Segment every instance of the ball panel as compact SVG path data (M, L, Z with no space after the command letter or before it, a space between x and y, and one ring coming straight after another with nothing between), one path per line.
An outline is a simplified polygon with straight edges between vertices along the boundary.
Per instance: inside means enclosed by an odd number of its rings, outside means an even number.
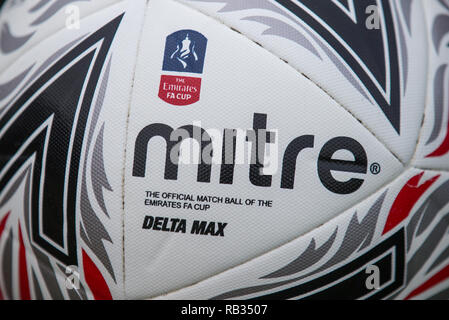
M11 72L30 69L26 76L4 100L0 116L0 142L2 153L0 165L0 219L5 222L0 241L0 258L3 271L0 275L0 287L3 297L13 299L36 298L55 299L124 298L122 233L123 209L123 173L127 119L139 36L142 24L145 1L120 1L81 20L81 30L63 29L21 55L14 65L1 75L2 79L10 79ZM75 290L67 284L69 280L76 283Z
M373 193L386 183L399 175L403 168L398 160L362 125L349 113L312 82L280 59L244 36L215 20L184 5L172 1L154 0L149 5L138 58L129 125L125 187L125 236L126 286L128 296L140 298L159 295L192 284L265 253L319 226ZM236 159L231 167L222 167L223 146L233 141L224 142L224 129L241 131L236 137ZM198 63L205 61L202 72L193 68L185 72L190 62L177 53L190 41L196 44L187 47L198 54ZM196 166L199 150L189 144L189 136L201 142L203 160L209 152L206 145L210 136L214 158L211 165ZM245 155L257 148L265 148L264 169L256 164L251 165ZM180 101L191 87L200 91L199 100ZM178 160L176 148L171 142L179 134L184 138L180 153L186 155ZM259 136L259 142L246 143L245 135L250 139L251 127ZM333 159L343 166L326 175L327 164L334 166ZM201 37L207 38L207 48L201 51ZM162 62L174 59L173 66ZM202 82L198 86L191 78Z
M414 153L424 107L426 78L422 76L427 72L427 41L424 26L425 25L421 1L352 1L344 2L352 5L347 7L339 1L332 1L325 5L312 0L300 1L274 1L268 0L244 2L232 0L181 0L186 4L217 18L241 32L286 61L317 84L358 119L404 163L408 163Z

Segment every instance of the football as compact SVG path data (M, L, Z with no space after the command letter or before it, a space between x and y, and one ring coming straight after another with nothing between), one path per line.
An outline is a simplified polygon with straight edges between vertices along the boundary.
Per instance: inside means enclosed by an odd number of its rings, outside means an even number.
M171 300L242 299L449 299L449 0L15 0L5 0L0 10L0 300L50 300L167 299Z

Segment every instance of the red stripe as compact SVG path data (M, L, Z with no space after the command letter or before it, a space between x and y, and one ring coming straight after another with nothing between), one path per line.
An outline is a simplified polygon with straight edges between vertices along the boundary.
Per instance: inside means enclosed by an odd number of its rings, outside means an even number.
M449 151L449 119L448 122L448 126L445 138L442 143L438 148L437 150L436 150L432 153L426 156L428 158L436 157L440 157L446 155Z
M84 270L85 277L86 281L94 296L94 300L112 300L112 296L110 292L109 288L106 282L98 268L84 250L82 250L82 254Z
M420 286L411 292L404 300L408 300L422 293L440 283L449 278L449 265L448 265Z
M20 291L20 295L22 300L31 300L30 290L29 283L27 265L26 252L23 239L21 227L19 222L19 239L20 243L19 252L19 275Z
M10 214L10 212L8 212L5 216L0 222L0 239L2 235L2 234L4 230L8 219Z
M424 173L423 171L421 174L415 176L409 180L399 193L392 206L384 228L383 234L387 233L393 229L409 216L412 209L417 202L421 197L438 179L441 175L438 175L423 183L419 187L418 185Z
M8 219L10 214L10 212L8 212L3 218L0 222L0 240L1 238L3 233ZM0 287L0 300L4 300L4 297Z

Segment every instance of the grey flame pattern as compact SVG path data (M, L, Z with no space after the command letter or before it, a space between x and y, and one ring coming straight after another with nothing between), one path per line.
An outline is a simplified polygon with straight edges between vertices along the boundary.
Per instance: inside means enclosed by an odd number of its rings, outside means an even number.
M449 203L449 197L448 199L449 189L449 180L437 188L426 200L418 209L413 215L410 220L406 228L407 230L407 248L409 251L414 240L424 232L434 220L439 212L445 205Z
M449 31L449 15L445 15L441 14L436 17L433 23L432 32L432 38L434 47L437 52L439 52L442 44L442 41L446 35Z
M6 289L5 295L12 299L13 297L12 279L13 257L13 243L18 239L14 235L12 227L9 231L5 244L3 248L2 257L1 262L2 260L2 278L4 285ZM27 179L27 187L29 186L28 182L31 168L29 165L14 181L12 181L10 186L0 200L0 208L12 198L19 188L25 179ZM24 206L26 211L28 200L26 196L24 196Z
M449 195L449 179L436 189L425 201L412 216L406 228L407 232L407 250L409 251L415 239L428 230L432 223L437 219L440 212L449 202L448 193ZM449 212L441 218L438 223L429 234L426 239L421 242L419 247L408 261L407 266L407 283L409 283L431 257L438 245L447 234L449 227ZM438 266L449 256L449 252L445 251L435 260L434 264L428 271L434 270Z
M264 34L276 35L292 41L303 47L316 56L320 58L319 54L311 43L297 30L281 20L268 16L264 17L260 16L246 16L243 20L254 21L267 25L269 28ZM223 3L224 7L217 11L223 13L227 12L240 11L251 9L264 9L276 13L285 17L292 22L297 23L291 17L282 10L268 0L251 0L247 1L233 0L190 0L188 1L211 2Z
M13 299L14 295L12 287L13 273L12 269L13 265L13 242L18 240L18 235L14 235L13 227L10 229L2 254L2 278L6 291L5 293L8 298ZM1 198L0 206L2 206L12 198L22 184L25 183L25 190L29 190L30 186L30 178L32 166L28 165L16 179L12 182L10 187L6 192L2 199ZM57 280L53 281L48 281L50 277L54 274L54 270L48 258L37 249L33 247L33 252L38 255L35 256L39 262L39 266L42 272L42 275L47 284L51 284L49 289L50 293L54 292L51 288L60 293L60 289ZM23 197L24 212L23 216L25 219L25 230L29 238L30 236L29 221L29 197L25 193ZM58 300L58 295L51 296ZM59 297L62 298L62 293ZM40 286L38 286L39 290L40 292Z
M449 236L449 212L442 211L449 205L449 182L447 178L433 191L410 217L405 225L406 237L406 270L405 282L399 290L388 298L397 298L410 284L415 277L419 274L429 275L449 261L449 245L447 245ZM338 245L336 253L330 258L326 258L326 254L333 247L337 245L333 235L320 247L316 249L316 243L313 238L307 248L299 257L286 266L260 278L260 280L278 278L300 273L313 265L323 264L304 275L291 279L234 290L215 297L212 299L228 299L241 297L263 292L294 283L331 268L341 262L351 260L351 255L371 246L376 227L383 228L377 224L384 200L389 191L387 190L373 205L363 220L359 222L355 213L344 234L344 238ZM445 289L428 299L449 299L449 290ZM448 246L435 255L437 248L444 244ZM431 266L425 268L427 264ZM421 237L425 238L416 240Z
M103 149L104 127L104 123L97 138L94 149L94 153L92 161L91 172L93 187L93 189L96 199L105 215L109 218L109 215L105 203L103 191L105 189L109 191L113 191L113 190L109 183L104 165Z
M6 290L5 293L6 297L12 297L13 295L12 290L13 292L12 285L12 276L11 278L12 270L12 264L13 238L13 234L11 229L9 232L4 246L2 258L2 277L4 286Z
M25 88L31 83L51 65L56 61L73 46L81 41L85 36L85 34L77 39L69 43L58 50L41 64L32 74L28 79L24 82L28 74L34 67L34 64L22 74L8 82L4 84L0 84L0 115L11 105ZM1 102L3 100L10 95L13 91L17 89L21 84L21 89L17 92L15 96L11 98L8 102L2 105Z
M81 194L81 221L80 225L81 233L81 237L86 244L96 255L108 271L115 282L116 280L114 271L103 241L113 242L111 238L94 209L87 190L88 183L87 172L87 163L88 157L86 156L83 167ZM104 189L111 191L113 190L109 183L105 171L103 153L103 143L104 123L94 145L91 167L91 182L97 202L105 214L109 219L109 215L104 201L103 194ZM101 84L96 104L93 111L92 123L89 131L87 143L87 150L91 150L93 140L94 132L98 122L100 113L103 107L104 99L108 84L109 76L111 65L111 60L109 60Z
M444 81L448 65L443 63L438 69L435 74L433 82L434 98L433 105L434 103L434 124L433 129L429 138L425 144L428 145L434 142L439 136L443 128L444 101L445 84Z
M28 42L34 34L36 32L33 32L27 35L23 36L14 36L11 31L8 23L4 23L2 27L1 26L0 43L0 48L3 53L6 54L12 53L20 48Z
M243 18L243 20L252 21L258 22L265 25L270 28L263 32L263 35L272 35L281 36L294 42L299 44L320 59L321 57L313 45L304 35L294 28L288 24L278 19L266 16L248 16L250 17Z
M433 103L434 119L433 129L428 139L425 144L429 145L437 140L444 130L443 126L444 110L444 100L447 83L444 82L448 71L448 63L443 63L438 67L433 80L433 89L434 99ZM431 31L433 47L438 56L445 57L447 54L447 47L445 51L443 41L449 33L449 12L447 14L441 14L437 15L432 23L432 27ZM439 0L440 5L441 4L449 11L449 5L444 0ZM445 46L449 45L447 42Z
M429 235L423 242L418 249L408 261L407 266L407 283L409 283L414 277L422 268L426 262L428 262L432 255L435 251L438 245L447 234L449 226L449 213L447 213L438 223L431 231Z
M338 250L324 265L308 274L300 278L304 278L320 272L338 264L345 260L357 251L361 251L370 245L372 241L381 209L387 192L384 192L378 199L370 209L365 217L359 223L357 211L353 216L345 233L344 238Z
M54 261L37 247L32 246L32 252L38 263L31 266L31 279L34 285L34 298L39 299L46 298L42 290L44 285L51 299L60 300L67 296L71 299L88 299L86 289L80 282L80 289L68 290L61 279L65 279L65 267ZM88 143L88 150L93 149L91 176L91 181L96 199L106 216L110 217L104 204L103 189L112 191L105 171L103 153L103 141L104 123L95 141L94 135L95 129L98 124L101 109L102 109L107 88L111 66L111 59L105 69L92 117L92 124L89 130ZM103 240L112 242L109 235L94 212L84 211L92 208L85 186L87 186L87 179L86 170L84 170L82 195L81 228L81 235L86 244L98 257L115 281L115 275L107 253L103 244ZM9 188L0 199L0 207L4 206L16 193L19 187L24 183L26 191L23 195L23 200L25 229L27 236L31 241L29 195L31 191L31 174L32 166L28 165L22 172L11 184ZM6 298L14 298L14 293L12 289L13 244L17 237L12 230L6 235L6 240L0 253L1 257L0 277L5 289ZM17 95L41 74L52 64L86 36L82 36L64 46L42 63L22 87ZM9 106L9 103L0 108L0 113ZM37 273L41 276L44 282L37 281ZM25 72L24 79L33 67ZM89 147L96 141L93 148ZM21 78L18 82L24 82Z
M408 82L409 64L408 48L404 29L401 23L398 23L398 33L399 37L400 51L402 58L402 77L404 80L404 95L406 90ZM410 22L411 7L413 0L402 0L400 4L402 5L401 10L398 8L399 4L396 0L393 3L393 7L397 12L398 15L402 11L404 17L406 21L409 34L411 33L411 29Z
M287 19L297 27L302 31L300 31L281 20L270 16L256 16L248 15L241 20L255 21L270 27L262 35L273 35L281 37L294 42L322 60L322 58L319 54L316 46L320 47L325 53L338 70L348 81L368 102L373 103L365 91L352 73L334 52L330 50L327 46L306 27L292 17L269 0L247 0L243 1L239 0L185 0L191 2L203 2L220 3L224 6L217 12L222 13L252 9L263 9L280 15ZM399 34L403 66L404 88L407 88L408 72L408 62L409 62L407 45L405 39L404 31L401 24ZM399 9L397 5L392 6L397 12L402 11L408 27L409 33L411 32L410 28L411 10L412 4L414 0L401 0ZM316 45L312 44L302 33L308 34L314 41Z
M427 274L428 274L433 271L443 263L449 259L449 245L447 248L442 251L429 268L426 273Z
M26 77L33 67L35 65L33 65L9 81L5 83L0 84L0 101L4 99L20 85ZM1 110L3 108L0 108L0 112Z
M12 53L23 47L34 35L36 31L34 31L27 35L21 36L17 36L13 35L7 22L5 22L0 27L0 49L1 53L6 54ZM60 0L56 1L52 0L41 0L33 7L29 11L30 14L38 12L53 1L53 4L30 25L30 27L37 27L51 18L65 6L73 2L80 1L91 1L89 0ZM0 102L3 100L21 84L28 74L33 69L34 65L34 63L11 80L0 84ZM33 81L42 70L59 58L67 49L84 37L84 36L68 44L56 52L44 63L40 67L28 81L29 82ZM0 105L0 115L5 107L0 104ZM10 103L9 101L6 105Z
M413 0L400 0L400 3L405 20L410 34L411 31L411 14L412 4Z
M49 257L37 247L32 244L32 251L37 261L37 265L30 264L34 286L35 299L45 299L41 291L44 285L52 299L59 300L64 299L63 289L67 295L73 299L77 297L87 299L87 295L84 286L80 283L79 289L69 290L64 286L64 281L58 280L57 272L58 268L65 271L64 267L56 263L51 261ZM23 183L28 191L23 194L23 205L24 209L23 216L25 222L25 226L24 230L31 244L30 210L29 195L31 188L31 179L32 165L28 165L16 179L11 183L11 187L6 192L0 202L0 207L10 200L16 193ZM13 228L11 229L5 243L2 255L2 272L1 276L6 290L6 297L11 299L15 297L12 287L13 261L13 244L19 236L14 234ZM37 281L36 274L38 273L42 276L44 283ZM58 279L65 279L65 275L60 275Z
M33 37L36 32L36 30L26 35L18 36L13 34L8 23L4 22L0 27L0 52L4 54L10 54L20 49ZM81 1L91 1L89 0L42 0L29 10L30 14L36 13L53 1L53 4L30 25L30 27L37 27L51 18L64 7L72 2ZM33 64L9 81L0 85L0 102L3 100L20 85L34 66ZM58 58L58 54L65 52L66 47L70 47L73 43L69 43L63 48L57 52L44 63L40 68L44 68ZM37 70L34 76L40 73L43 70ZM0 105L0 115L4 108ZM73 42L76 42L80 39L78 39Z
M245 10L250 9L264 9L272 11L280 14L284 14L282 10L275 5L265 0L248 0L244 1L236 0L197 0L204 2L217 2L224 3L224 7L218 11L221 12L228 12ZM194 0L192 1L198 1Z
M31 13L35 12L39 10L45 6L50 2L53 0L40 0L36 5L29 10L30 14Z
M326 242L320 247L316 249L316 242L314 238L311 240L309 245L305 251L296 259L289 264L284 267L261 278L262 279L277 278L286 276L298 273L309 268L317 263L327 254L334 243L335 242L338 230L338 226L334 232Z
M294 278L268 284L238 289L219 295L211 299L228 299L235 298L268 290L297 282L326 270L344 261L357 252L359 252L371 245L378 222L380 212L386 196L388 192L388 189L376 200L364 218L359 223L357 211L352 217L347 229L340 231L344 233L343 239L338 245L338 250L327 260L323 259L333 246L337 246L335 241L339 232L337 228L326 242L320 248L315 250L315 240L313 239L306 250L296 259L287 265L259 279L266 279L279 278L299 273L315 265L322 264L306 274L298 276ZM309 261L299 261L306 256L312 259Z
M48 9L44 12L36 19L31 23L31 26L37 26L43 23L48 20L58 12L58 11L71 3L85 1L83 2L88 2L91 0L59 0L53 2ZM36 7L32 8L35 9Z
M447 0L439 0L440 4L444 6L445 8L449 10L449 1Z
M36 28L54 16L58 12L67 5L74 2L87 1L91 0L42 0L33 7L28 11L31 14L37 13L48 5L51 5L31 23L29 27L34 27ZM36 30L26 35L20 36L15 36L12 32L8 23L4 22L0 29L1 30L0 37L0 49L3 54L7 54L12 53L23 47L35 34Z

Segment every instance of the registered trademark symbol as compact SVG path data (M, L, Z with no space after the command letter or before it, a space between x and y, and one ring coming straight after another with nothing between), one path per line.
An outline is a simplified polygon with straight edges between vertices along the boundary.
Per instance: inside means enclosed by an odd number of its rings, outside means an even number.
M370 169L371 173L375 175L379 174L381 171L381 167L379 163L373 163L372 165L371 163Z

